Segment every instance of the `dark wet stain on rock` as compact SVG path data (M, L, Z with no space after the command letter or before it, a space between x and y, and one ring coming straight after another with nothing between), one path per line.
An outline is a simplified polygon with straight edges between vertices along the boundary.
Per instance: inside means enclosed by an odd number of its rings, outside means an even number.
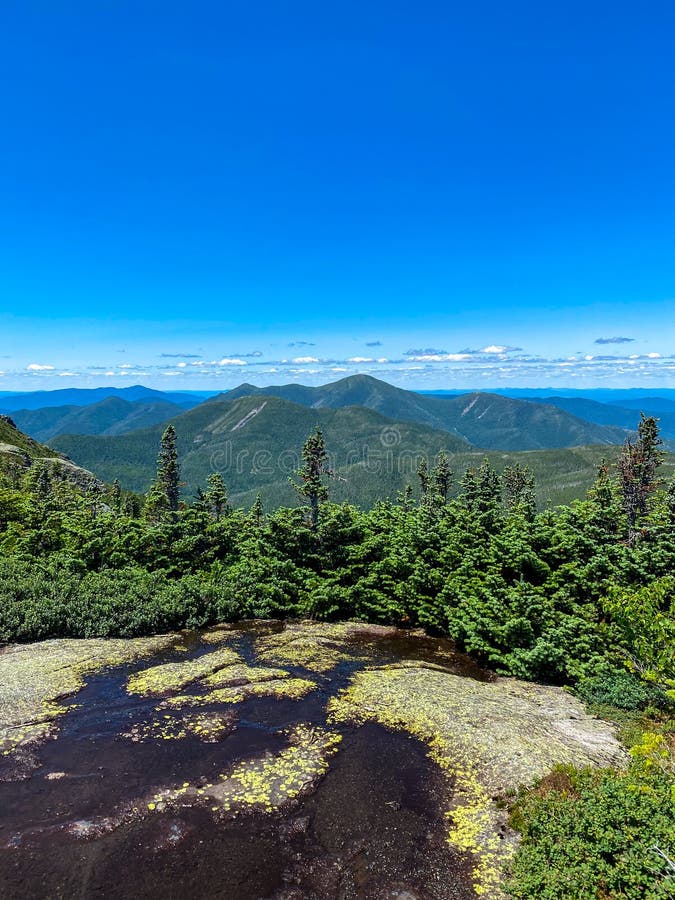
M290 674L314 678L317 688L301 700L258 698L212 708L232 717L232 729L211 743L190 734L180 740L129 740L121 736L158 717L158 698L129 694L125 688L129 674L146 666L193 657L214 650L197 636L185 636L186 652L164 651L145 661L96 674L71 701L72 709L60 720L58 738L0 763L0 820L0 893L4 900L42 900L46 898L231 898L235 900L351 900L387 898L437 900L474 897L469 858L448 846L440 776L420 741L371 723L358 727L341 727L342 741L325 774L298 798L273 811L250 810L225 817L207 802L157 809L148 801L158 789L210 783L236 763L277 753L288 744L283 730L300 722L326 729L326 704L369 659L346 657L335 669L320 675L287 665ZM384 637L378 651L373 636L366 632L347 641L380 663L401 658L430 659L475 678L486 677L472 665L432 639L421 644L404 636ZM262 630L247 624L229 644L248 662L254 662L253 643ZM272 634L281 628L272 622L263 628Z

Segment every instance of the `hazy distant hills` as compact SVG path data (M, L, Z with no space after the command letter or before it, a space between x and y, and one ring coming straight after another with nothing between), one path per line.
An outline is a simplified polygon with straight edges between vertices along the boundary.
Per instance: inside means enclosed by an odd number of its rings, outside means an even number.
M366 375L356 375L319 387L288 385L257 388L246 383L222 396L227 399L260 395L275 396L313 408L342 408L354 405L375 410L393 419L420 424L447 431L480 448L518 451L523 450L570 447L588 444L621 444L626 436L626 429L609 424L602 425L581 419L564 410L549 404L514 399L491 393L472 393L449 397L425 395L395 387Z
M69 388L57 390L13 393L15 392L0 393L0 413L11 413L18 410L34 410L48 407L79 406L91 405L109 397L117 397L132 402L137 400L170 402L187 409L196 405L204 400L208 393L172 392L162 392L139 385L134 385L123 388L108 387L92 388Z
M46 441L60 434L103 435L116 435L164 422L185 412L185 407L163 399L130 401L113 396L86 406L67 406L47 407L39 409L20 409L10 414L18 427L40 441Z
M638 417L637 413L586 400L553 397L545 403L511 398L491 393L474 393L443 397L424 395L398 388L369 376L357 375L320 387L310 387L296 384L259 388L246 384L198 404L199 397L163 393L139 387L122 389L126 396L110 396L85 405L46 406L41 408L22 408L10 412L20 428L42 442L66 434L93 435L119 435L167 421L198 405L231 402L244 397L273 396L310 409L343 409L354 406L375 411L393 420L421 425L447 432L479 448L512 451L571 447L592 444L616 444L624 441L628 428L633 429ZM97 399L98 388L91 398L86 390L77 395L81 398ZM38 402L40 395L30 395L29 402ZM78 392L58 391L59 395ZM147 394L135 400L136 394Z
M536 398L536 402L554 406L582 419L598 424L614 426L635 431L640 412L658 417L662 438L671 441L675 440L675 401L657 397L628 398L620 403L602 403L590 399L553 396L544 399Z

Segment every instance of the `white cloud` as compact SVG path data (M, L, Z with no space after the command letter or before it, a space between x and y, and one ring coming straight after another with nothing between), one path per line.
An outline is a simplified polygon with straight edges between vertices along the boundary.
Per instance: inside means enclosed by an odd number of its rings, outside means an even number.
M418 362L458 362L470 360L474 358L472 354L468 353L448 353L444 354L424 354L410 357L411 360Z
M68 371L58 373L60 378L61 377L76 377L76 374Z
M44 365L35 363L31 363L25 368L29 371L35 372L42 371L52 371L56 368L51 365Z
M177 367L180 368L185 368L187 364L184 362L179 362L181 363L177 363Z
M507 349L507 347L503 345L490 345L481 349L480 352L484 354L499 354L504 353Z
M293 358L292 362L295 364L305 364L318 363L319 359L315 357L309 356L299 357Z
M236 358L224 358L217 362L217 365L222 366L246 366L247 364L244 360Z
M361 357L357 357L347 358L346 362L354 364L358 364L369 363L374 362L372 358Z
M376 362L381 364L386 363L387 363L390 361L386 358L380 358L376 359Z
M647 354L647 358L652 359L656 359L661 358L661 354L657 352L651 352Z

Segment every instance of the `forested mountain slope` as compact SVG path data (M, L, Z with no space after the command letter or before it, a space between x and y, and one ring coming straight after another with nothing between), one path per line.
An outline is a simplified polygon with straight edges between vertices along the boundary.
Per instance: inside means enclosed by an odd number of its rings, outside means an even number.
M164 400L142 400L130 401L117 397L108 397L97 403L85 406L70 405L57 407L45 407L38 409L22 409L12 413L12 418L21 429L39 441L46 441L60 434L77 434L88 435L95 434L110 435L121 434L137 429L154 425L165 421L185 411L183 406Z
M339 408L356 405L375 410L393 419L421 424L447 431L460 437L477 447L496 450L530 450L576 446L588 444L621 444L627 433L623 428L600 425L586 421L552 405L514 399L495 394L477 392L451 397L430 396L398 388L367 375L355 375L321 387L286 385L257 388L249 384L244 384L222 396L226 399L263 395L275 396L314 408ZM206 402L219 402L220 397Z
M220 471L234 494L286 481L300 465L301 448L308 434L318 424L323 429L335 469L357 464L371 473L374 491L376 478L398 486L412 479L421 456L434 456L442 449L451 454L473 449L463 439L439 430L411 423L393 421L372 410L360 407L312 409L274 397L258 396L209 401L172 419L178 435L178 444L186 493L190 494L203 485L211 472ZM163 424L117 436L64 435L53 439L52 445L82 465L93 468L99 476L110 482L117 477L126 489L146 491L154 477L157 452Z

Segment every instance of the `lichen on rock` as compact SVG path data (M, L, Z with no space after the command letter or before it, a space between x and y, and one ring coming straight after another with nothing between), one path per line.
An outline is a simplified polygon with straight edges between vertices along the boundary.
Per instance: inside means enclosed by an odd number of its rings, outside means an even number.
M181 661L160 664L141 671L130 676L127 683L128 693L146 695L158 695L182 688L189 684L226 666L240 662L241 658L235 651L228 647L222 647L197 657Z
M57 639L26 645L11 645L0 650L0 755L8 755L19 747L45 740L57 732L55 720L68 709L59 700L75 693L82 688L86 676L108 667L124 664L176 645L181 637L174 634L147 638L125 639Z
M159 712L157 716L149 721L137 723L120 736L135 743L156 740L180 740L190 736L195 737L206 743L216 743L229 734L236 728L237 717L235 713L219 713L189 712L178 716L174 716Z
M329 717L334 722L363 722L371 719L389 727L404 730L427 743L430 754L448 778L448 841L457 848L475 854L474 886L477 894L499 898L502 865L513 845L499 837L504 819L494 799L549 772L555 764L594 765L618 764L623 754L610 726L587 715L579 702L561 689L499 678L491 682L475 681L411 661L400 664L367 669L356 674L348 688L329 701Z
M285 677L240 684L234 686L218 688L203 694L181 694L166 698L161 705L165 708L180 708L186 706L200 706L221 703L237 703L253 697L273 697L277 699L299 699L316 688L316 684L307 679Z
M252 666L242 663L237 663L227 666L201 679L202 683L210 687L228 687L242 684L255 683L274 680L287 677L289 673L283 669L259 666Z
M284 666L298 666L319 674L327 672L346 659L365 658L365 654L354 646L346 646L347 642L358 633L363 630L363 626L350 623L321 623L308 621L286 622L282 631L259 638L256 642L256 652L259 659L274 664Z
M228 623L214 626L201 634L201 641L208 644L216 644L239 638L243 632L235 626Z
M328 760L338 749L342 736L336 732L298 723L284 733L288 736L288 746L276 753L236 763L229 772L223 773L216 782L195 785L185 782L180 788L158 791L145 805L149 811L161 811L168 806L193 805L196 800L210 805L213 812L235 814L249 810L273 811L296 799L310 789L328 769Z

